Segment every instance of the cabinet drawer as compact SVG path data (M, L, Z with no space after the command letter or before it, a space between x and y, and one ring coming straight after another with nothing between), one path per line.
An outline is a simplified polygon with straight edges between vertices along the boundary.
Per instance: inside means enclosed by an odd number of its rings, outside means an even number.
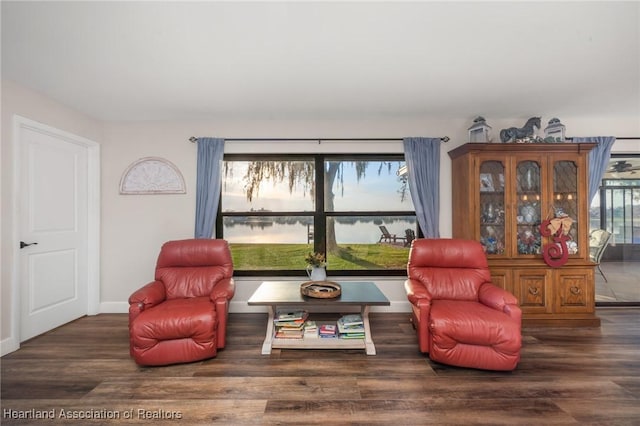
M593 269L584 269L562 270L555 271L555 277L554 281L557 288L557 293L554 311L559 312L566 313L570 312L575 313L590 313L594 312L594 297L593 292L594 286Z
M518 299L523 313L551 313L553 309L552 301L551 278L551 271L544 269L523 269L513 271L513 276L514 294Z

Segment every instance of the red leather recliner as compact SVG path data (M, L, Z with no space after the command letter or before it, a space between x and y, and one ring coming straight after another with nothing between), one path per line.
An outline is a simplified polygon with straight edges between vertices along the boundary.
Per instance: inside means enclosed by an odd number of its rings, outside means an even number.
M162 247L157 261L154 280L132 294L129 299L130 354L138 365L162 365L196 361L214 357L219 349L224 348L229 302L235 293L232 258L227 242L223 240L201 239L191 239L166 242Z
M520 360L521 338L521 310L515 297L505 290L492 284L486 257L479 242L459 239L417 239L412 242L407 268L408 278L405 283L405 289L412 308L412 320L417 332L420 352L428 353L431 360L450 365L491 370L514 370Z

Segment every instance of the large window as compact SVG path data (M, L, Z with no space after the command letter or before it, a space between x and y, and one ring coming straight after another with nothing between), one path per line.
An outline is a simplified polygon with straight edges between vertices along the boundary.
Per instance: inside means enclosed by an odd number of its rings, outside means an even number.
M330 275L400 275L406 273L406 261L411 240L416 237L417 227L414 209L409 193L403 155L317 155L304 156L288 155L225 155L222 192L216 237L226 239L230 244L236 272L240 275L275 273L279 275L299 275L305 268L304 256L311 251L325 253L327 260L327 270Z
M592 201L590 213L590 228L595 229L599 228L606 229L614 235L613 244L631 245L637 247L640 243L640 157L634 156L619 156L613 156L603 178L599 193Z
M640 288L637 278L640 268L640 155L613 155L604 175L599 192L594 198L591 205L590 229L603 229L609 231L612 235L602 257L600 265L595 274L596 284L596 301L597 305L615 304L632 304L637 305L640 301Z

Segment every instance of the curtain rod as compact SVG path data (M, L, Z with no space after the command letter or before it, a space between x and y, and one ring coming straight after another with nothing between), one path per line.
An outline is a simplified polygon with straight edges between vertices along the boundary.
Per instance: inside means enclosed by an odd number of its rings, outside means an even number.
M323 141L403 141L403 138L229 138L224 141L240 141L247 142L266 141L264 142L273 141L316 141L319 143ZM616 137L616 140L640 140L640 137ZM446 143L451 139L447 136L445 136L440 138L442 142ZM190 136L189 141L193 143L197 142L198 138ZM565 140L573 140L575 137L566 137Z
M320 143L324 141L403 141L403 138L229 138L224 141L244 141L248 142L265 141L316 141ZM440 138L441 141L445 143L451 139L447 136L445 136ZM189 141L193 143L197 142L198 138L194 137L190 137Z
M615 137L616 140L640 140L640 137ZM565 140L572 140L576 137L565 137Z

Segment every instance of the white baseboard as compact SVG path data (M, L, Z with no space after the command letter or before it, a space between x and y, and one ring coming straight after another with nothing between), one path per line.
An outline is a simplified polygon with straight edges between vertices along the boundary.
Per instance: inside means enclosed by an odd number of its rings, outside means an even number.
M0 356L3 356L19 349L20 346L18 341L13 337L9 337L0 341Z
M120 302L101 302L99 306L99 313L128 313L129 305L127 301Z

